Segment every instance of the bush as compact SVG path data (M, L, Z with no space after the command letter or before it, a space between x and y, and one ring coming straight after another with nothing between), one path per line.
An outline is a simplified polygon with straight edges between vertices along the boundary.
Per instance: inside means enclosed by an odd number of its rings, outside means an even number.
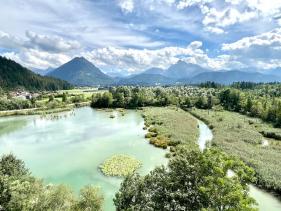
M156 133L157 135L157 129L155 127L151 127L151 129L150 127L148 131L152 133Z
M149 138L148 139L152 137L156 137L157 135L157 133L148 132L145 136L145 138Z
M276 132L271 132L261 131L261 133L264 137L268 138L272 138L277 140L281 140L281 135L279 134L274 133Z

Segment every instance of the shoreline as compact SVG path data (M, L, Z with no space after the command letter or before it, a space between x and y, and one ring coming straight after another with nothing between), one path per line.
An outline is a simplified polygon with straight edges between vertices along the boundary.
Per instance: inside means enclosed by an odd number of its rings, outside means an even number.
M90 106L91 101L86 101L88 102L84 102L78 103L68 104L63 107L59 107L51 109L45 108L32 108L28 109L12 110L0 111L0 118L3 117L12 116L31 115L37 115L54 113L58 113L72 110L73 108L77 108L86 106Z

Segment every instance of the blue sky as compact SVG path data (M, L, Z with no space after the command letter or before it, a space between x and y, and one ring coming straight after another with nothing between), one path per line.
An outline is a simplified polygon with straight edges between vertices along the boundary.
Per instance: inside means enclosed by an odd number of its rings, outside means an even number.
M128 73L137 72L152 67L166 68L180 59L213 70L249 68L266 70L281 67L281 0L128 0L26 0L2 0L0 11L1 17L0 24L0 54L15 60L28 68L34 68L45 69L49 67L55 68L76 56L84 56L104 71Z

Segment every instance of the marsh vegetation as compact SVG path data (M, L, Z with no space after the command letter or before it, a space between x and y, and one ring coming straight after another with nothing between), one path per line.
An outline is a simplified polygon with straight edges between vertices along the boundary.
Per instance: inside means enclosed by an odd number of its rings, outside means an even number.
M115 155L105 160L100 166L100 168L104 175L109 176L115 176L124 177L128 176L132 174L138 169L141 167L141 162L133 157L126 155Z

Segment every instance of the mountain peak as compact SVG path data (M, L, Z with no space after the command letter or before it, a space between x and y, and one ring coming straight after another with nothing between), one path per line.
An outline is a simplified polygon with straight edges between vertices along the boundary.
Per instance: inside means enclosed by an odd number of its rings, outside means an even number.
M186 62L180 59L181 60L178 60L176 64L180 65L184 64L184 65L188 64Z
M70 61L66 63L49 73L48 75L51 76L65 80L75 85L84 86L105 85L111 84L112 83L112 79L107 75L102 72L102 71L89 61L83 57L75 57Z
M71 60L69 61L83 62L90 62L84 57L75 57Z

